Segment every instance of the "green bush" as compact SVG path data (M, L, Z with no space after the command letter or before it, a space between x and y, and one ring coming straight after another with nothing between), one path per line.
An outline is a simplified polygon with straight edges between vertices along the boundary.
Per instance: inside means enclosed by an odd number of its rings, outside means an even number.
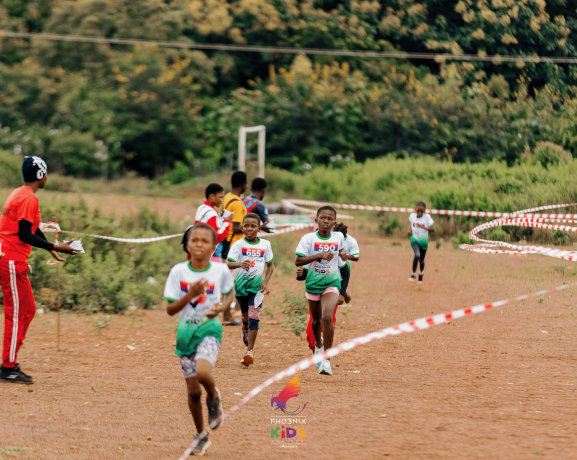
M21 185L22 181L21 167L22 163L22 157L0 149L0 187L15 187Z
M284 316L282 327L289 330L298 337L305 331L309 318L309 309L307 300L302 293L298 293L287 290L285 290L281 308Z
M145 309L161 303L165 281L172 266L186 259L181 247L179 238L144 244L133 244L110 241L70 233L60 235L60 239L81 238L86 253L75 256L65 256L67 262L61 265L60 273L61 283L61 303L63 308L92 313L120 313L133 304ZM54 221L54 211L58 209L59 223L63 229L101 235L133 238L148 237L180 233L183 229L173 225L165 218L161 218L157 213L144 208L133 214L122 216L119 221L115 216L101 216L98 211L91 211L83 204L42 205L43 221ZM45 263L52 257L45 250L33 249L29 262L32 268L30 278L38 305L42 305L46 297L51 300L57 289L56 268ZM53 234L48 233L48 238L53 239Z

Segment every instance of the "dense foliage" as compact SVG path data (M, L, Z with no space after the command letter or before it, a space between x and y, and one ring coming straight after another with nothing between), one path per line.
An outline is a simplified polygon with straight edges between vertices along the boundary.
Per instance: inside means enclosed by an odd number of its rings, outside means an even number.
M359 161L392 153L398 156L430 155L460 161L503 160L513 165L525 149L534 149L538 142L554 142L575 155L575 65L545 63L457 62L443 60L415 62L392 60L244 53L206 52L177 49L1 38L0 43L0 148L15 154L36 153L46 158L52 170L81 177L115 176L130 169L153 178L165 175L173 183L223 165L236 149L239 125L266 124L269 163L284 168L305 170L316 164ZM575 56L577 42L575 13L568 2L539 0L392 0L388 2L345 0L21 0L0 0L0 29L105 37L366 50L424 51L445 54Z
M81 238L86 254L64 257L68 260L60 269L61 305L67 309L73 309L90 313L101 312L118 313L133 305L142 308L149 308L161 303L164 284L171 267L175 264L186 260L179 238L175 238L147 244L127 244L71 234L60 234L60 239ZM168 219L145 208L131 215L115 216L104 216L97 210L92 212L82 203L78 204L56 205L42 201L41 206L44 221L53 221L57 209L60 226L68 230L110 236L141 238L180 233L183 229L170 223ZM32 270L29 276L35 293L37 304L49 308L56 307L57 278L55 266L45 264L53 257L42 249L33 249L29 262ZM52 242L54 234L47 234Z

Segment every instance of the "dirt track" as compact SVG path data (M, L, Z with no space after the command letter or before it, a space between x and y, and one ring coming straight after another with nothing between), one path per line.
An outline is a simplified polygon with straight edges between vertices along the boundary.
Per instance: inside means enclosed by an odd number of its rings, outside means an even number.
M209 458L250 460L284 458L337 459L465 459L577 458L576 358L577 318L576 292L572 289L544 298L517 303L424 331L378 341L333 358L333 377L319 376L314 368L300 373L302 391L297 404L306 403L306 440L298 449L283 449L271 444L270 419L279 415L270 407L270 394L278 394L289 380L274 384L232 417L213 435ZM33 323L18 361L37 379L33 387L0 385L0 458L69 459L177 459L195 434L177 358L172 352L177 321L158 310L110 318L110 325L99 333L95 327L103 318L67 314L62 316L62 352L56 352L55 314L39 315ZM410 319L577 281L572 263L537 256L517 257L470 254L447 246L429 251L425 281L421 288L407 281L412 253L407 243L394 247L391 240L361 237L361 261L354 266L352 283L353 307L339 311L335 340L343 340ZM281 317L276 313L271 324L265 315L257 344L255 366L245 370L239 363L243 351L239 328L227 327L215 373L226 408L271 375L308 355L305 342L280 328ZM273 279L274 294L281 296L284 286L301 290L304 286L281 274ZM268 307L279 301L268 299Z

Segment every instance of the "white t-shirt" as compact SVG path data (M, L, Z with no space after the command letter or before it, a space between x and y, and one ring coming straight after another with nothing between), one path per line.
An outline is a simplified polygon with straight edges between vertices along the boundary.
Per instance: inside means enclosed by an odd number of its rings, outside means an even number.
M166 283L164 294L165 299L172 302L180 300L188 291L190 285L204 278L208 283L205 293L196 297L185 307L180 312L180 320L190 320L195 323L206 318L205 314L212 308L214 304L220 303L222 294L226 295L234 288L234 281L230 271L226 265L221 263L210 262L209 267L203 271L197 271L192 269L189 262L183 262L174 266L171 270Z
M351 235L347 234L346 238L345 236L344 249L345 253L350 256L355 256L355 257L360 255L360 251L357 240L353 237ZM343 266L345 263L339 256L339 266ZM349 261L345 262L350 265Z
M250 243L245 237L237 241L231 246L228 256L228 260L241 263L248 260L252 263L248 271L241 267L238 268L235 283L235 292L237 296L245 296L251 293L256 293L260 291L260 287L263 281L263 276L266 265L273 261L273 254L271 245L269 241L264 239L259 238L257 243Z
M428 247L428 243L429 231L417 226L416 223L421 224L427 227L431 227L434 225L434 221L428 213L423 214L421 217L418 217L416 213L411 213L409 217L409 221L411 225L412 234L410 238L411 244L417 242L425 251Z
M324 252L333 252L334 256L332 260L317 259L309 264L306 282L306 292L313 294L322 294L327 288L332 287L340 288L340 273L339 268L344 265L338 254L344 247L345 240L343 234L339 232L332 232L328 238L321 238L317 232L307 234L302 237L296 249L295 253L300 256L305 257Z

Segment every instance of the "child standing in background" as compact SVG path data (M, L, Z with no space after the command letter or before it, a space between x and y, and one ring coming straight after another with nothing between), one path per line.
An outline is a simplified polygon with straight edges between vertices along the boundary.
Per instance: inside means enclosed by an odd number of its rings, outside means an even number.
M243 340L247 348L241 363L248 368L254 361L254 347L259 327L260 313L262 309L263 296L269 294L268 285L274 269L272 246L269 241L258 238L257 234L261 226L260 217L254 213L249 213L244 217L242 229L245 236L232 245L228 255L227 264L231 270L238 269L235 284L236 298L242 313ZM263 280L264 271L266 265L266 273Z
M417 278L417 265L420 264L420 271L418 277L418 284L422 284L425 264L425 258L428 247L428 242L429 232L434 232L434 222L431 217L426 211L426 204L420 200L415 209L416 213L411 213L409 217L410 224L408 234L410 237L410 242L414 252L412 271L409 281L414 282Z
M224 189L220 184L214 183L210 183L205 190L206 201L198 208L195 217L195 225L199 223L205 223L211 226L217 234L217 246L211 260L215 262L222 262L221 253L218 249L221 243L227 238L229 231L230 221L224 219L219 215L218 210L221 206L224 198Z

